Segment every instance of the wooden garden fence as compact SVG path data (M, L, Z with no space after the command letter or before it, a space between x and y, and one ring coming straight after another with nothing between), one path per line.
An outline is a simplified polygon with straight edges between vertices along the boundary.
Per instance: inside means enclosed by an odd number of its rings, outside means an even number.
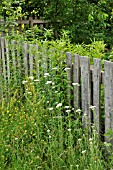
M50 26L48 25L52 26L52 23L51 21L47 20L43 20L41 16L39 19L36 15L33 19L33 17L25 18L27 17L19 18L18 19L15 23L13 23L9 21L6 21L3 17L0 21L0 24L3 25L7 25L7 29L9 26L9 33L11 28L10 29L10 25L14 24L12 25L14 25L14 29L15 31L18 30L21 32L29 28L31 28L35 25L40 26L38 27L42 30L43 28L47 28ZM51 24L49 24L50 22Z
M88 121L93 122L95 123L98 133L101 133L102 129L101 125L103 120L101 119L102 115L101 108L102 108L101 97L102 90L103 90L104 108L104 120L105 132L109 132L108 131L110 128L113 132L113 62L108 61L104 61L104 71L102 71L101 66L101 60L95 58L94 60L94 64L92 65L90 64L90 60L89 58L85 56L81 56L77 54L72 55L70 52L68 52L65 59L67 67L67 78L69 85L74 88L69 88L68 91L68 101L70 105L74 106L75 111L80 108L82 111L83 116L82 117L83 125L87 126L87 122L86 117L88 118ZM36 45L23 43L21 44L23 49L22 52L19 48L20 43L19 45L17 42L16 50L14 45L15 43L16 42L12 40L10 43L5 38L1 37L0 40L0 74L2 78L0 78L0 87L2 90L2 82L3 80L5 84L6 83L11 80L10 79L13 73L14 79L15 81L16 79L16 72L18 69L18 76L22 74L21 73L23 70L25 76L30 75L28 76L33 76L35 69L36 75L37 77L39 73L39 65L38 46ZM42 54L41 62L46 71L48 62L47 61L47 56ZM110 138L108 135L105 139L105 140L109 142ZM23 58L19 58L20 54L22 55L23 53ZM13 68L13 70L11 70L11 69L11 64ZM112 138L111 142L113 145L113 140ZM33 51L31 54L31 50L34 50L34 54ZM9 54L11 54L12 58L11 59ZM11 48L10 49L10 44L12 44ZM72 101L72 95L74 99Z

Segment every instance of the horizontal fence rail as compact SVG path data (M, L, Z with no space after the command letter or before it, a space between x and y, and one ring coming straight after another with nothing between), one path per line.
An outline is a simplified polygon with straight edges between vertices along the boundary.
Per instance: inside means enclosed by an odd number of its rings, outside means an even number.
M104 61L104 71L102 71L101 66L101 60L95 58L93 66L90 63L90 59L85 56L81 56L77 54L72 55L69 51L66 55L65 61L67 69L67 78L69 85L68 92L67 96L69 105L74 106L74 110L81 109L82 111L82 118L83 126L87 126L89 121L91 126L94 123L100 135L104 128L106 134L110 128L113 132L113 62ZM16 42L13 40L9 41L2 37L0 39L0 97L2 94L3 84L8 84L12 78L15 83L21 83L21 77L32 76L39 78L40 74L40 65L46 73L47 69L52 67L52 54L48 57L46 50L42 52L41 57L39 54L39 48L37 45L20 42ZM110 137L105 135L105 141L109 141ZM104 110L101 101L104 100ZM110 142L113 144L113 138ZM105 124L103 129L102 124ZM101 117L104 116L104 119ZM103 92L103 96L101 95Z
M52 22L48 20L43 20L41 17L39 18L35 16L35 18L31 17L30 16L27 20L24 16L24 18L20 18L16 21L15 21L14 25L14 29L15 31L18 30L21 32L28 29L29 28L31 28L35 25L39 26L40 30L43 30L43 28L49 28L49 25L51 27L52 26ZM10 29L10 24L12 25L12 21L11 23L9 21L5 21L4 17L3 19L0 20L0 24L3 25L8 25L9 27L9 33L10 31L11 27ZM59 22L61 21L56 21Z

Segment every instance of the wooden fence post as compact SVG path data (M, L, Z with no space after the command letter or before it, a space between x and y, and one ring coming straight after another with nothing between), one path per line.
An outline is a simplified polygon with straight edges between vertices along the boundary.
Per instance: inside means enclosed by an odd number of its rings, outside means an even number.
M91 82L90 67L90 59L87 57L80 56L80 60L81 72L81 92L82 100L81 98L82 102L82 110L83 114L82 119L83 123L83 127L86 127L87 125L89 126L91 122L92 118L90 108L89 108L91 105ZM88 123L87 121L88 119Z
M27 43L23 43L23 57L25 70L25 76L28 76L28 44Z
M113 62L105 61L104 64L104 85L105 101L105 132L106 134L109 130L110 129L112 130L112 134L113 134ZM107 142L111 142L113 146L113 135L112 135L112 139L110 139L111 136L107 135L109 136L105 136L106 143Z
M74 88L74 108L76 111L79 107L80 109L80 86L79 88L80 84L80 62L79 55L75 54L74 57L73 73L73 84L72 84Z
M72 98L72 91L71 87L72 83L72 54L69 52L67 52L66 55L67 56L66 61L67 65L66 63L67 67L67 71L66 69L67 73L67 77L68 85L68 90L67 94L68 100L69 105L71 106L72 102L70 101L72 101L71 96Z
M101 60L99 59L94 59L93 75L93 106L95 107L94 110L93 114L94 122L95 125L97 129L97 131L100 135L101 129L100 114L101 114L100 111L101 113L100 106L100 96L101 90L100 92L101 88Z

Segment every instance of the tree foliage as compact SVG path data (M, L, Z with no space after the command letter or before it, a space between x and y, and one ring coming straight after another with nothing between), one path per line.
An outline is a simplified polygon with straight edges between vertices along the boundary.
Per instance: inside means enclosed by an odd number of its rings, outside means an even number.
M98 40L103 40L108 44L112 45L113 43L112 37L113 31L113 1L111 0L42 0L14 0L16 1L10 0L6 0L4 1L2 0L0 7L2 7L2 15L6 17L16 17L14 18L21 16L40 16L51 21L54 30L58 33L60 29L64 29L70 31L69 35L73 43L81 43L83 42L87 44L91 42L91 40L95 39Z

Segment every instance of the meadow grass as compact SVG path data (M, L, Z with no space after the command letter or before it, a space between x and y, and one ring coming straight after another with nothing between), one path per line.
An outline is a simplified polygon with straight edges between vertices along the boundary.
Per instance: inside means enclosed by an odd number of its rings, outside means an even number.
M66 79L66 72L61 71L59 67L51 68L51 72L45 73L38 79L34 79L34 77L28 77L22 81L24 91L18 86L11 84L12 90L8 93L8 97L2 99L0 108L1 118L1 125L0 129L1 135L1 142L0 146L1 150L0 154L1 160L0 166L1 170L6 170L4 169L13 170L33 170L37 169L48 170L60 170L64 169L71 170L103 170L107 168L110 169L113 162L106 163L103 154L103 147L99 140L99 137L96 131L96 128L93 124L91 135L89 132L89 128L87 127L83 129L82 127L81 118L82 114L80 109L75 111L66 101L66 93L65 95L64 90L66 91L67 84Z
M90 134L88 126L83 128L81 120L82 116L82 112L78 107L78 110L74 110L72 106L69 105L67 98L68 98L67 93L69 88L74 88L68 86L67 78L66 65L62 51L63 49L68 50L64 40L56 42L40 42L40 51L32 51L34 56L38 55L38 62L36 61L39 66L39 74L37 77L36 68L32 71L34 76L27 77L22 73L19 72L20 68L11 68L11 79L6 85L3 81L2 91L3 89L2 98L0 101L0 114L1 120L0 125L0 170L35 170L39 169L44 170L103 170L112 170L113 162L113 153L111 150L111 145L108 143L102 143L99 138L95 125L91 127L92 132ZM40 63L46 62L40 58L44 56L50 59L49 68L45 67L45 65ZM22 54L21 52L15 57L22 62ZM76 46L77 51L84 51L82 47ZM22 63L22 70L24 72L24 64ZM21 50L21 43L20 46L15 48ZM14 56L10 56L11 60Z

